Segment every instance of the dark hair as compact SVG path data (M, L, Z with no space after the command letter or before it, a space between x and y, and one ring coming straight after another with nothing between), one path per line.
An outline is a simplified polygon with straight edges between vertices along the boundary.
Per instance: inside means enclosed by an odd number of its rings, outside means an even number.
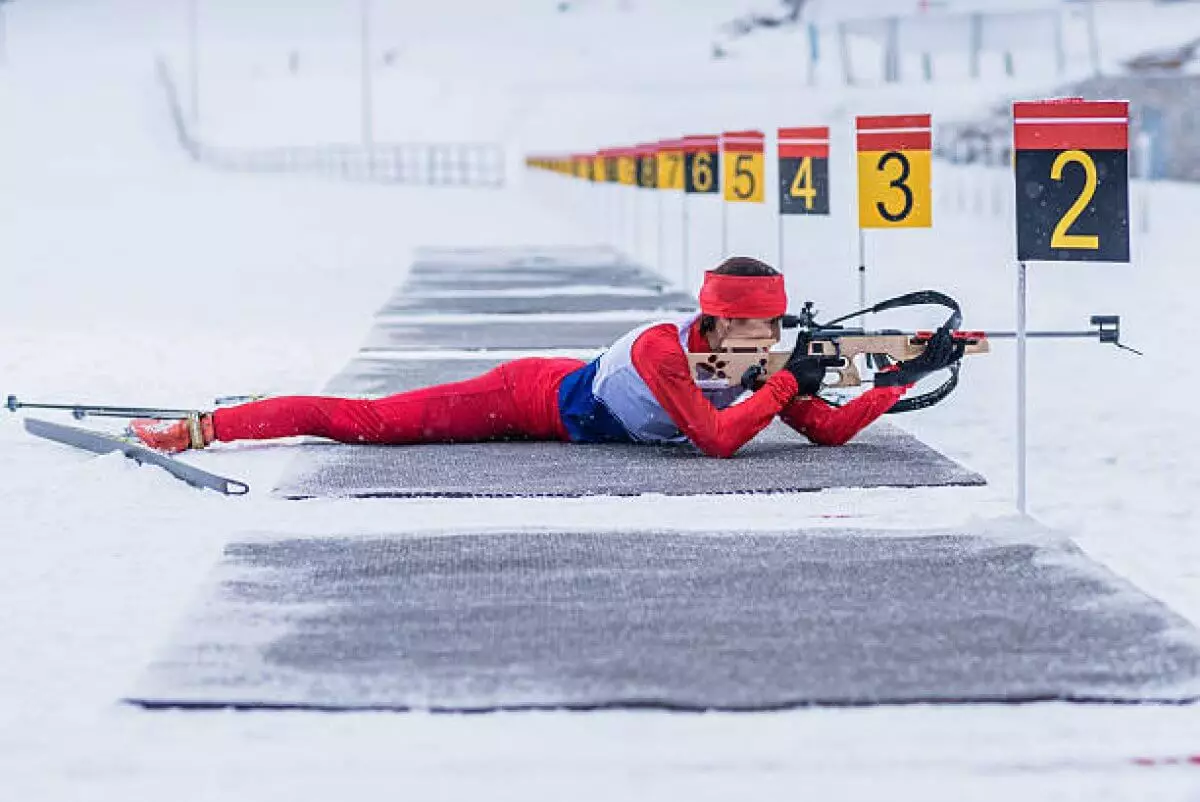
M778 271L760 260L751 257L735 256L726 259L710 272L721 275L744 276L768 276L779 275ZM715 329L716 317L709 315L702 315L699 321L699 330L701 334L706 334Z

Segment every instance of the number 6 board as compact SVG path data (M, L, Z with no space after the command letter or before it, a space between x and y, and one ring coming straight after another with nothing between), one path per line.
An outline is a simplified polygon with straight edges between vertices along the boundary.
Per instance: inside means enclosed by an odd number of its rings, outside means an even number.
M690 135L683 138L683 146L685 158L684 166L685 192L689 194L705 194L718 193L720 186L718 169L719 157L719 137L715 135Z
M932 227L931 160L931 115L909 115L860 116L856 118L856 132L859 202L859 224L861 228Z
M1027 101L1013 103L1017 240L1018 260L1128 262L1130 257L1128 182L1128 101L1086 101L1076 98L1044 101Z

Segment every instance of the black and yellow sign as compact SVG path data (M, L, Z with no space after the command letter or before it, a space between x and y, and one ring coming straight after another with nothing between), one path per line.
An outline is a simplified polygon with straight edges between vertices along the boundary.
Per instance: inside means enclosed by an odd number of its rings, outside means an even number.
M1017 256L1018 260L1129 262L1128 101L1065 100L1018 102L1013 106L1017 234Z
M764 134L759 131L725 132L721 137L722 152L724 165L723 176L724 187L723 194L725 201L762 203L764 199L765 174L764 155Z
M657 187L657 146L653 144L644 144L637 145L637 183L639 187L653 189Z
M591 154L577 154L573 157L574 165L574 173L577 178L588 180L592 180L593 176L592 171L593 158Z
M618 150L609 148L601 151L604 163L604 180L609 183L619 183L618 162Z
M708 194L720 192L719 163L719 137L715 135L686 136L683 141L684 147L684 170L685 192L691 194Z
M780 195L779 204L780 214L830 215L829 182L829 127L805 127L800 128L779 128L778 134L779 176Z
M859 116L856 123L857 143L859 226L864 228L930 227L932 223L932 192L931 188L932 154L931 115L909 115Z
M636 186L638 182L638 177L637 150L634 148L622 148L618 150L617 160L618 174L618 182L623 185Z
M684 153L682 140L666 140L658 143L657 156L657 188L667 190L684 190Z

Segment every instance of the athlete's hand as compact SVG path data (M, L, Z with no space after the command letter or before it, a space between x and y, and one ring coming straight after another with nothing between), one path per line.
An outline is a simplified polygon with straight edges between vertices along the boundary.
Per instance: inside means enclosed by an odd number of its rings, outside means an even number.
M814 395L820 390L826 371L824 358L794 353L783 368L796 378L799 395L810 396Z
M965 343L953 341L952 330L943 325L933 334L922 353L912 359L899 363L896 369L876 374L874 381L875 386L892 386L913 384L929 374L948 367L961 359L965 350Z

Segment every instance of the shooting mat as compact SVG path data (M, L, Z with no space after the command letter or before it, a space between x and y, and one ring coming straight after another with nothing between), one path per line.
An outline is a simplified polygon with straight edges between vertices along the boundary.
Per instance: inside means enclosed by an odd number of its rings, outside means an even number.
M483 711L506 709L640 707L692 710L769 710L796 706L1036 701L1194 701L1200 657L1196 629L1091 561L1068 542L1026 526L1020 537L953 530L916 533L846 529L771 533L562 532L263 539L229 545L202 599L128 701L146 706Z
M637 311L665 313L670 316L682 312L694 312L698 308L695 298L681 293L635 294L597 292L585 295L565 294L513 294L497 292L493 295L480 294L458 295L410 295L399 293L392 297L379 311L380 315L424 314L501 314L510 315L552 313L556 314Z
M639 325L656 320L652 315L642 320L602 320L550 321L528 320L518 316L507 316L499 319L465 322L405 322L400 319L378 320L361 348L365 351L384 349L450 350L515 349L519 350L594 349L606 348L617 339Z
M850 443L837 448L816 447L781 423L771 425L729 461L706 457L691 445L574 444L551 442L500 442L393 446L345 445L321 441L299 446L274 493L290 498L337 497L441 497L638 495L648 493L675 495L812 491L837 488L985 485L985 479L884 420L873 424ZM483 359L355 360L326 386L327 393L352 396L381 396L481 375L499 362Z

